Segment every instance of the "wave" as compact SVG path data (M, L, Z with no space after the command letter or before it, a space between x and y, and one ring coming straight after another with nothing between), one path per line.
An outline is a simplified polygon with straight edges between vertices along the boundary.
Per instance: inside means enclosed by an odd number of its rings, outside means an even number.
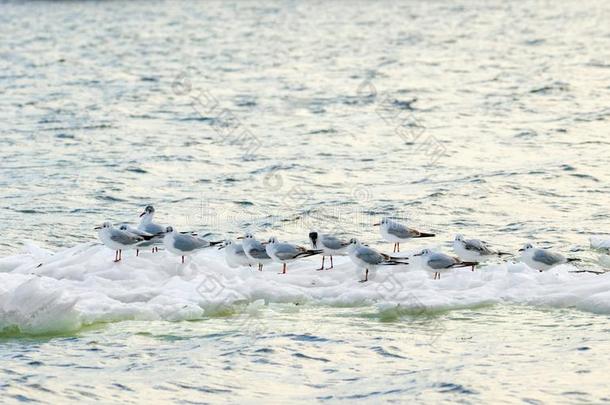
M180 264L180 259L166 252L141 252L138 258L129 251L121 263L112 263L114 253L103 246L89 243L54 252L42 249L32 242L27 242L24 253L0 259L0 334L48 334L71 333L89 325L127 320L160 320L173 321L196 320L211 316L229 316L250 311L261 303L298 304L346 307L374 306L382 318L397 314L430 315L443 311L504 303L524 304L538 307L573 308L600 314L610 314L610 274L573 273L573 265L562 265L542 274L521 263L501 263L484 266L473 272L468 269L458 269L435 280L415 262L408 266L381 268L370 275L370 283L359 283L362 272L355 269L348 257L336 257L334 270L327 271L313 271L319 264L317 257L288 264L288 275L277 274L279 265L269 265L261 272L248 268L229 268L225 262L223 251L208 249Z

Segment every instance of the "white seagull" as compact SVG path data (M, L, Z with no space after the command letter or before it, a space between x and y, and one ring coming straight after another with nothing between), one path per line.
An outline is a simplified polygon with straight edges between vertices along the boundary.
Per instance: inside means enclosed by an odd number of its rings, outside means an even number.
M320 233L315 231L309 232L309 237L313 250L322 249L322 262L321 266L318 270L324 270L324 263L326 255L330 257L331 266L325 269L328 270L334 268L333 261L333 256L342 255L346 255L349 242L340 239L334 236Z
M227 263L230 267L234 268L242 266L251 266L254 262L246 255L242 243L237 243L229 239L224 241L223 245L219 249L225 249L225 259Z
M182 257L182 263L186 262L184 257L192 254L201 249L216 245L222 243L221 241L213 242L194 236L187 234L178 233L170 226L166 228L166 232L163 241L167 250Z
M139 249L146 247L152 247L154 253L157 245L163 244L163 241L165 232L157 234L152 234L133 227L130 225L124 223L119 225L119 230L125 231L135 235L147 239L136 244L136 256L139 256Z
M453 248L455 252L462 261L479 262L483 262L492 257L500 257L504 255L511 255L510 253L502 252L492 248L488 243L477 239L465 239L463 235L457 234L453 242ZM472 269L474 272L474 265Z
M110 222L105 222L100 226L94 228L98 231L98 236L104 245L113 250L115 250L115 262L122 260L122 251L124 250L136 248L137 244L146 240L147 237L139 236L126 231L115 228Z
M265 247L267 254L274 261L283 264L282 273L279 274L286 274L287 266L287 262L306 257L322 253L322 250L313 250L300 246L288 243L278 241L276 237L272 236Z
M526 243L518 252L522 252L521 261L528 265L529 267L540 271L540 272L548 270L558 265L566 263L581 260L574 258L568 258L558 253L535 247L532 243Z
M246 233L243 237L239 237L236 239L243 239L242 245L246 256L252 260L252 262L258 264L258 270L262 272L263 265L271 262L272 261L271 257L267 253L265 247L261 242L255 239L254 235L250 233Z
M399 246L401 242L406 242L411 239L416 238L434 237L436 235L432 233L425 233L408 227L388 218L383 218L379 223L372 224L375 226L380 226L380 234L386 241L395 243L394 244L393 252L400 252Z
M472 267L478 264L477 262L462 261L458 258L439 252L434 252L428 249L424 249L419 253L415 254L414 256L421 256L423 266L426 270L434 272L434 279L440 279L441 272L445 272L454 268L465 267Z
M140 222L138 226L139 230L146 232L150 234L162 234L166 232L166 227L153 222L155 210L152 205L149 205L145 207L145 209L140 215ZM153 252L158 251L158 247L153 246Z
M369 270L373 270L382 265L391 265L408 264L408 259L406 258L392 257L386 254L381 253L370 247L362 245L357 239L354 238L350 240L350 244L348 249L350 260L360 268L365 268L365 278L359 282L367 282L368 278Z

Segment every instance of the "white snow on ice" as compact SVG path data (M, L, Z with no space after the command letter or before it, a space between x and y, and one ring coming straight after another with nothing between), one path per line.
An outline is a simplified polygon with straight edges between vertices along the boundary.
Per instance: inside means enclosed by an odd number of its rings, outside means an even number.
M380 269L372 274L368 283L358 283L364 272L355 269L348 257L335 257L335 269L328 271L314 271L320 264L319 256L288 264L288 275L278 275L279 265L267 265L262 273L252 268L229 268L226 263L223 252L211 247L190 258L182 265L179 258L164 251L155 254L143 252L136 258L134 252L124 252L122 263L113 263L114 252L98 244L86 243L54 253L40 248L34 242L27 242L24 253L0 259L0 331L14 331L33 334L69 332L94 323L127 320L193 320L238 309L263 300L267 303L296 303L331 306L375 306L381 311L396 308L403 310L428 311L447 310L499 303L525 304L539 307L574 308L595 313L610 314L610 274L569 273L576 269L571 265L562 265L542 274L520 263L493 264L479 268L473 273L468 269L460 269L444 274L440 280L435 280L414 261L408 266L391 266Z

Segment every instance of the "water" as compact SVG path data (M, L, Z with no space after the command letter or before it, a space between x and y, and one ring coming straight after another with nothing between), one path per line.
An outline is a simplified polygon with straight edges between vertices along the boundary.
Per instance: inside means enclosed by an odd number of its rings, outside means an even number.
M123 322L85 331L75 336L3 340L2 380L5 400L9 403L17 397L35 400L100 400L106 402L119 400L226 403L271 401L300 402L315 400L323 402L403 402L408 399L424 402L461 401L467 403L512 402L545 403L600 403L608 401L607 374L600 363L607 353L608 317L594 319L572 310L551 311L501 306L454 311L440 315L433 321L420 322L409 316L384 320L366 309L301 309L293 307L272 307L260 314L260 322L273 322L273 330L267 330L255 339L239 330L238 325L226 318L214 318L196 322Z
M399 274L399 279L418 299L387 299L374 284L353 286L358 275L340 260L339 275L310 274L315 260L298 266L282 281L271 272L258 279L248 276L235 290L246 302L215 313L195 291L205 272L228 271L217 258L205 256L182 269L167 255L111 267L109 252L94 248L67 255L49 270L33 270L45 253L29 245L30 257L17 256L27 239L54 252L95 240L92 226L106 220L135 222L144 205L154 203L160 222L213 233L212 237L235 236L247 230L305 244L309 229L331 230L355 236L387 251L371 224L386 214L438 235L434 241L413 242L411 250L430 242L446 249L455 232L488 240L513 251L527 239L583 259L579 267L603 272L598 253L588 248L590 234L607 234L608 169L608 107L610 6L602 1L553 3L530 1L506 4L477 2L323 3L289 1L272 3L64 2L0 3L0 191L2 270L2 397L8 402L34 400L151 400L234 402L248 399L386 402L415 398L424 401L608 402L603 376L609 370L598 361L608 356L609 283L606 276L567 274L521 275L523 268L494 266L489 275L460 274L434 285L421 272ZM42 275L41 286L29 280L31 271ZM391 312L397 301L409 310ZM243 330L244 320L260 325Z

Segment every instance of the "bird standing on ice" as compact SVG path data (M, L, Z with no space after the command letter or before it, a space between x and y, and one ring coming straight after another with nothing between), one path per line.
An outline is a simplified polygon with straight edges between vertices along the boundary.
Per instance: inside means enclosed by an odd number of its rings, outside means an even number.
M153 252L157 245L163 244L164 233L154 234L149 233L133 227L128 224L121 224L118 229L124 231L146 239L136 245L136 256L139 256L139 250L145 247L153 247Z
M254 262L246 255L242 243L237 243L229 239L224 241L223 245L219 249L225 249L225 258L228 265L233 268L243 266L251 266Z
M522 252L521 261L528 265L529 267L540 271L540 272L548 270L558 265L575 261L579 261L581 259L568 258L558 253L535 247L532 243L526 243L518 252Z
M163 242L166 249L172 253L181 256L183 264L185 261L185 256L191 255L201 249L213 246L223 242L213 242L191 235L178 233L172 226L167 227Z
M505 255L510 255L510 253L502 252L492 248L485 242L478 239L465 239L463 235L457 234L453 242L453 248L455 252L462 261L479 262L477 263L483 262L492 257L499 257ZM474 272L474 265L472 269Z
M268 255L274 261L283 264L282 273L279 274L286 274L287 267L287 263L294 260L322 253L322 250L311 250L304 247L288 243L280 242L273 235L269 240L265 248Z
M421 252L414 255L421 257L424 269L434 272L434 279L439 279L442 272L448 271L454 268L467 267L473 267L479 263L476 262L462 261L458 258L453 257L443 253L430 251L429 249L423 249Z
M145 209L140 215L140 222L138 226L138 230L146 232L150 234L164 234L166 231L166 227L153 222L155 210L152 205L149 205L145 207ZM158 251L158 247L154 246L153 245L152 252Z
M326 255L330 257L331 266L325 269L328 270L334 268L333 261L333 255L343 255L347 254L347 249L349 246L349 242L341 240L335 236L324 234L315 231L309 232L309 237L313 250L322 250L322 262L321 266L318 270L324 270L324 263Z
M348 249L350 260L360 268L365 268L365 278L359 282L367 282L368 278L369 270L375 270L378 266L385 265L391 265L408 264L408 259L404 258L392 257L386 254L381 253L370 247L362 245L356 238L350 240L350 245Z
M115 228L110 222L105 222L100 226L93 228L98 230L98 236L104 245L115 251L115 262L122 260L122 251L124 250L136 248L137 244L146 240L146 237L136 235L126 231Z
M395 243L394 244L393 252L400 252L399 246L401 242L406 242L411 239L416 238L434 237L436 235L432 233L424 233L401 224L388 218L383 218L379 223L375 223L374 226L380 226L380 234L386 241Z
M243 239L242 245L245 253L247 257L251 259L253 262L258 264L258 270L262 272L263 265L271 262L272 261L271 257L267 254L265 246L259 241L255 239L254 235L250 233L246 233L243 237L239 237L236 239Z

